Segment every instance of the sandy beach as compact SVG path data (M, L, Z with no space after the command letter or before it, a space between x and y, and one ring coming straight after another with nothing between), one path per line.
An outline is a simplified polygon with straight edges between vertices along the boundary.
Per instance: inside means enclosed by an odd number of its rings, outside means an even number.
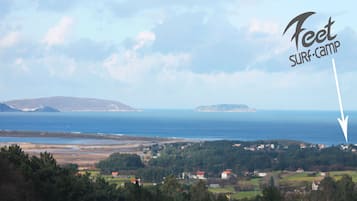
M38 155L42 152L48 152L53 154L59 164L76 163L82 168L90 168L94 167L94 164L103 159L116 152L127 153L134 153L140 155L144 160L150 158L150 153L144 152L144 149L155 144L163 144L181 142L187 142L188 140L184 139L144 137L108 134L92 134L48 132L5 131L0 131L0 139L13 139L8 141L4 140L0 141L0 147L7 146L14 144L18 144L25 152L31 155ZM39 142L28 142L32 139L36 141L37 138L42 140ZM65 144L62 140L66 142Z

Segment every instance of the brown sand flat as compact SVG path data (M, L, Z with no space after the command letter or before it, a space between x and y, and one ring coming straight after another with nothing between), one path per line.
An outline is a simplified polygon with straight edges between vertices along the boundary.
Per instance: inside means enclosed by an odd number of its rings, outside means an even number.
M14 144L18 144L26 152L31 155L38 155L42 152L48 152L53 154L59 164L75 163L79 165L79 167L86 168L94 167L94 164L103 159L116 152L127 153L136 153L144 158L151 157L144 153L142 148L149 147L154 144L161 144L181 142L188 142L188 140L182 139L140 137L120 135L85 134L65 133L34 132L12 131L0 131L0 137L15 137L20 139L19 142L0 142L0 147L7 146ZM76 139L79 143L75 144L54 144L53 142L49 143L37 143L21 142L21 137L42 138L49 138L48 140L61 138L62 139ZM80 143L80 142L81 138L86 143ZM85 140L90 140L89 143Z

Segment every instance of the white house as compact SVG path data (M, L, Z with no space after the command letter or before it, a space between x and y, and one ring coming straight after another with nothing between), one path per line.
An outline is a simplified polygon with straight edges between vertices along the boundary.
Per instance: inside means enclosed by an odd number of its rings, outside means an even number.
M221 179L229 179L232 173L233 172L229 169L226 170L221 173Z
M317 182L313 181L312 184L312 191L317 191L319 187L319 182Z
M199 179L203 179L201 180L206 179L205 176L205 172L203 171L197 171L196 174L196 178Z
M260 177L266 177L267 175L267 173L265 172L259 172L258 175Z

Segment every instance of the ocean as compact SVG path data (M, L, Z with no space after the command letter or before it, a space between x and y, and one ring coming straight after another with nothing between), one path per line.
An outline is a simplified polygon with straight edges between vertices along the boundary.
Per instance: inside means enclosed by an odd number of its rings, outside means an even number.
M230 140L242 140L246 141L279 139L296 140L319 144L333 145L345 143L343 135L337 120L340 115L338 111L259 111L252 113L202 113L189 110L146 110L142 112L74 112L69 113L65 112L57 113L0 113L0 130L47 131L83 133L118 134L137 136L183 138L209 140L217 140L221 139ZM347 111L345 115L349 115L349 143L357 143L357 117L357 112L353 111ZM29 142L38 142L38 139L29 138L17 139L17 140ZM4 138L0 138L0 141L6 141L11 139Z

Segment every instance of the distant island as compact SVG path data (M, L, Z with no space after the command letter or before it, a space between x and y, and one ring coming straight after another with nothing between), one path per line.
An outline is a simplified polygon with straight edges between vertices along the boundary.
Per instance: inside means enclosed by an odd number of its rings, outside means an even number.
M244 104L216 104L218 105L214 105L200 106L195 109L195 111L200 112L256 112L256 109L250 107Z
M47 97L43 98L27 99L11 100L0 104L0 112L80 112L84 111L93 112L122 112L139 111L132 107L117 101L89 98L68 97L60 96L54 97Z

